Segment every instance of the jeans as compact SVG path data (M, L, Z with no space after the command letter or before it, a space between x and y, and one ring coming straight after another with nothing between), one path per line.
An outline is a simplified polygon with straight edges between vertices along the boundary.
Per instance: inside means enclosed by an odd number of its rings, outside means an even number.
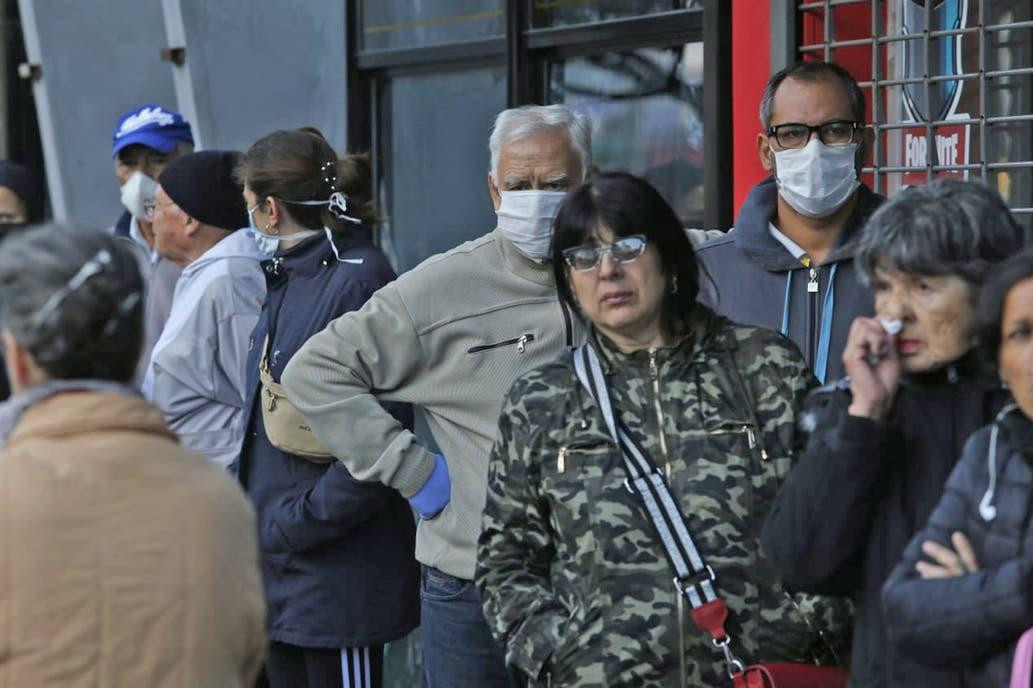
M421 593L421 635L423 647L423 688L517 688L506 667L503 652L494 641L484 618L480 597L472 581L457 578L431 567L423 566Z

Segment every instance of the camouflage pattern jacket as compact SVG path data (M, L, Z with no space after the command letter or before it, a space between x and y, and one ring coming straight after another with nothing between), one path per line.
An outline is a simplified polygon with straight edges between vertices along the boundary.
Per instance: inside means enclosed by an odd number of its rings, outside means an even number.
M489 467L487 504L479 543L477 581L489 626L506 651L507 662L533 678L531 685L574 686L730 686L721 655L691 620L689 604L674 589L672 572L638 496L627 491L621 455L609 436L599 408L578 383L569 355L519 378L507 397ZM845 648L850 620L846 601L786 594L759 551L759 532L769 506L792 463L798 444L795 409L803 396L816 382L796 346L768 329L736 325L701 308L695 332L676 347L624 354L600 334L594 335L614 407L666 475L701 553L716 573L717 586L732 611L727 627L742 661L828 661L831 649Z

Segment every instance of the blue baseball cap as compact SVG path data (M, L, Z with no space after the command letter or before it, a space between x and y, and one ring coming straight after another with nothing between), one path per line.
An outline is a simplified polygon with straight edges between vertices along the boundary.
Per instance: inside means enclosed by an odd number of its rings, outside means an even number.
M181 114L154 104L146 104L125 114L120 118L113 135L113 156L117 155L120 150L132 144L142 144L163 153L169 153L181 142L194 143L189 123L184 120Z

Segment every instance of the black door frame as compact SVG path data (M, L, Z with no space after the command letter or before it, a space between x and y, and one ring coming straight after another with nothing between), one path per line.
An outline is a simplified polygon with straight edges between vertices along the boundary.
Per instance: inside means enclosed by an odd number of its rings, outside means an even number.
M702 9L678 10L590 24L541 29L529 28L533 0L506 0L504 36L493 38L414 48L370 51L361 50L361 0L345 0L347 12L347 133L349 150L371 150L374 179L381 179L383 135L377 128L384 125L380 81L395 74L505 63L507 71L507 100L510 107L544 101L545 94L545 71L550 61L600 52L651 47L665 47L703 40L704 48L703 124L707 139L704 148L704 224L706 229L728 229L733 222L731 3L724 0L702 0Z

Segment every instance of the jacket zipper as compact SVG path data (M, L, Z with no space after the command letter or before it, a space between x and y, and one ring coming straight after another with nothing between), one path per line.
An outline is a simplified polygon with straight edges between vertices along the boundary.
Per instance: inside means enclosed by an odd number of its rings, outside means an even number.
M664 430L664 418L661 405L660 396L659 375L658 366L656 360L656 349L650 349L649 352L650 357L649 364L653 390L654 404L658 425L658 432L661 448L661 453L664 459L667 476L670 480L670 469L668 451Z
M721 428L707 431L706 435L746 434L748 445L751 450L757 448L756 436L753 428L748 425L744 425L734 428Z
M480 345L469 348L467 353L475 353L511 345L516 344L518 353L525 353L526 344L535 340L535 335L529 333L516 338L509 339L504 341L486 345Z
M815 340L817 329L816 320L819 312L818 303L820 297L819 284L819 273L816 267L810 267L807 288L808 295L807 302L807 312L806 353L808 364L813 367L815 363L817 354L817 345Z
M658 432L667 480L669 488L671 483L671 466L667 443L664 430L665 425L660 396L660 379L656 356L656 349L652 347L649 351L649 365L652 384L654 403L658 426ZM685 660L684 603L684 596L676 589L676 603L679 645L679 665L681 680L680 685L685 686L687 679Z

